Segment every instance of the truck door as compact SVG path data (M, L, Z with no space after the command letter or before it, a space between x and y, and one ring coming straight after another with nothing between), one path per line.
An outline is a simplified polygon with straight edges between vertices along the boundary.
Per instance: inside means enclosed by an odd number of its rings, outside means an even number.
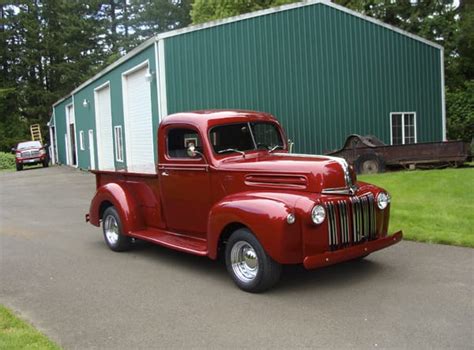
M187 147L189 143L194 143L198 151L202 152L202 139L197 131L187 126L185 127L174 127L167 130L166 135L164 161L158 166L162 203L168 230L179 233L191 235L201 238L205 238L210 207L210 177L208 163L200 156L192 158L187 155Z

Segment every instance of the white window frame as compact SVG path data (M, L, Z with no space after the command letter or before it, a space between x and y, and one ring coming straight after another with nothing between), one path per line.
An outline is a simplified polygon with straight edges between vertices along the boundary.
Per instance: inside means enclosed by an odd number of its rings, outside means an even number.
M114 126L114 143L116 159L117 162L122 162L124 161L123 152L123 134L122 127L123 126L119 125L118 126ZM120 138L120 143L119 141Z
M82 130L79 131L79 136L80 150L83 151L85 150L84 139L84 131Z
M414 116L414 143L417 143L417 121L416 123L417 117L417 113L415 112L391 112L390 115L390 144L393 145L393 115L402 115L401 121L402 123L402 143L404 146L405 142L405 118L404 118L406 114L413 114Z

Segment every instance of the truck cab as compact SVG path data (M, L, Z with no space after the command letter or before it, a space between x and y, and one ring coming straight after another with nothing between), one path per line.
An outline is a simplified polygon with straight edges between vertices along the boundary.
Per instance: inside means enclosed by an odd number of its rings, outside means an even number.
M221 256L225 259L228 272L238 287L249 292L261 292L273 286L279 279L282 264L303 264L308 270L362 257L401 241L402 231L388 236L390 196L384 189L357 181L355 173L343 158L290 153L285 133L278 121L269 113L235 110L217 111L213 110L170 115L161 122L158 132L158 161L152 173L134 169L116 171L96 170L97 190L85 219L97 226L102 225L105 242L114 252L131 249L134 239L141 239L178 250L215 259Z

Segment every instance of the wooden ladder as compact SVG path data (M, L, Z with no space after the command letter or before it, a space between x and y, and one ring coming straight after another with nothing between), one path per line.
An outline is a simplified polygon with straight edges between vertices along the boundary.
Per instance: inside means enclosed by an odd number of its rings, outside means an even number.
M42 139L40 125L38 124L34 124L30 126L31 137L33 141L38 141L42 142Z

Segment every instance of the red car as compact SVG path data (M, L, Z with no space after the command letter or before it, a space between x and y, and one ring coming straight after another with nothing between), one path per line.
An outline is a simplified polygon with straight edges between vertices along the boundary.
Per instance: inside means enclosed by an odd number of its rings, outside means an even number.
M16 167L17 171L23 170L23 165L31 165L42 164L44 168L49 166L49 158L47 150L47 145L43 146L40 141L26 141L18 144L16 148L12 149L15 154Z
M134 168L127 171L95 171L97 190L85 219L95 226L102 224L105 242L113 251L123 251L131 248L134 239L141 239L181 251L216 259L223 255L229 274L239 288L251 292L261 292L273 286L279 279L282 264L303 264L308 270L366 256L373 252L399 242L402 238L402 231L388 236L390 196L384 189L366 183L357 182L355 173L342 158L289 153L285 134L278 121L271 114L248 111L202 111L167 116L160 124L158 132L158 162L151 173Z

